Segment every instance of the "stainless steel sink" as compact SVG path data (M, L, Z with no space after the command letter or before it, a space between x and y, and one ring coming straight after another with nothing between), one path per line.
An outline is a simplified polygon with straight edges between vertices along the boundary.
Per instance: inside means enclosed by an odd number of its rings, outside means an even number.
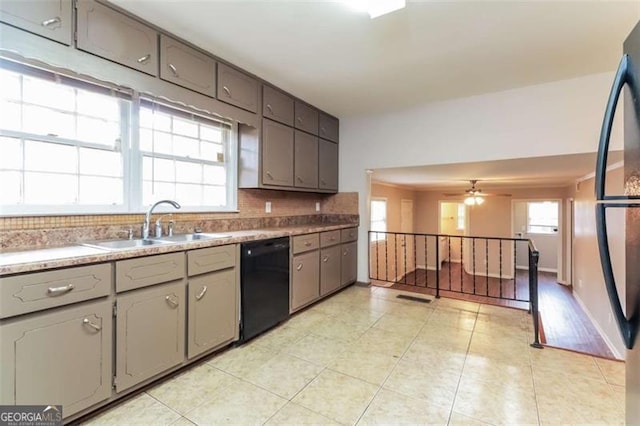
M122 240L114 240L94 241L81 244L84 246L99 248L107 250L117 250L133 248L141 248L156 245L168 244L168 241L157 239L138 239L126 240Z
M174 243L194 241L208 240L213 239L228 238L231 236L227 234L209 233L195 233L191 234L178 234L171 236L167 236L161 237L157 240L153 241L173 242Z

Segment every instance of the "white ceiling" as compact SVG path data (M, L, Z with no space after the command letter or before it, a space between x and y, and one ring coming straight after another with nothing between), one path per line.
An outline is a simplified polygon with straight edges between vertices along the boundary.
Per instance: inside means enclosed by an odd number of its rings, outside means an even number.
M405 9L371 20L366 13L356 13L343 4L329 0L235 1L205 0L111 0L117 5L259 76L340 118L405 108L418 103L467 96L612 70L618 65L622 42L640 17L640 2L591 1L465 1L408 1Z
M372 180L422 190L462 190L470 187L469 180L474 179L479 180L477 187L484 189L547 187L557 187L570 185L578 179L586 176L595 170L596 153L591 153L518 159L412 167L377 169L373 171ZM609 166L621 161L623 156L621 151L614 151L609 153L608 162Z

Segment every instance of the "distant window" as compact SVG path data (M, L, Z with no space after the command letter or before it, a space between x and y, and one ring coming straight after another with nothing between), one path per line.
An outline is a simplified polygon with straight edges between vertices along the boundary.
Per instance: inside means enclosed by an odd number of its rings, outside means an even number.
M465 229L466 215L466 207L464 203L458 203L457 206L457 230L463 230Z
M558 202L550 201L546 201L542 202L527 202L527 233L550 234L558 233Z
M385 240L385 233L387 229L387 203L385 199L371 199L371 217L370 230L380 232L378 233L372 233L372 241Z

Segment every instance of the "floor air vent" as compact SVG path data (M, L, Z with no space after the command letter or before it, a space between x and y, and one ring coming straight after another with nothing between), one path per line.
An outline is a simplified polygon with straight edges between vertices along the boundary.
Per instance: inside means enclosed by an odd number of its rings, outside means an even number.
M429 299L425 299L423 298L406 295L397 295L396 298L404 299L417 302L424 303L429 303L432 301Z

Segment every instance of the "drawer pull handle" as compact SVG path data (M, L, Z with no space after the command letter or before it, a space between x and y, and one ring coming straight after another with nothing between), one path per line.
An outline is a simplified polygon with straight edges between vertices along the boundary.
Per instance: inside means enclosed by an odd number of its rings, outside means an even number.
M147 62L151 57L151 54L147 54L137 59L137 62L141 64L143 64Z
M266 174L269 179L273 180L273 178L272 174L268 171L266 171Z
M322 260L324 263L328 262L329 258L330 257L326 256L325 257L324 256Z
M223 86L223 89L227 95L227 96L231 97L231 93L230 90L227 86Z
M174 308L178 307L179 303L175 300L170 297L171 296L166 296L165 299L169 305L173 308Z
M266 107L270 114L273 114L273 109L271 105L269 104L267 104Z
M207 291L207 286L203 286L203 287L200 293L195 296L198 301L202 299L206 293Z
M333 235L330 239L331 241L335 241L336 239L335 235L334 237Z
M61 23L61 18L57 16L56 17L42 21L41 25L44 27L49 27L54 24L59 23Z
M58 296L69 292L74 289L74 285L72 284L67 284L69 285L58 287L49 287L47 291L48 295L53 296Z
M96 331L101 331L102 327L92 322L87 318L84 318L82 322L83 322L83 324L88 326L95 330Z
M303 269L303 264L298 264L296 268L297 271L299 271Z
M179 77L179 75L177 71L177 69L173 64L169 63L168 66L175 77Z
M307 241L306 243L305 241L305 246L308 247L312 245L311 242Z

